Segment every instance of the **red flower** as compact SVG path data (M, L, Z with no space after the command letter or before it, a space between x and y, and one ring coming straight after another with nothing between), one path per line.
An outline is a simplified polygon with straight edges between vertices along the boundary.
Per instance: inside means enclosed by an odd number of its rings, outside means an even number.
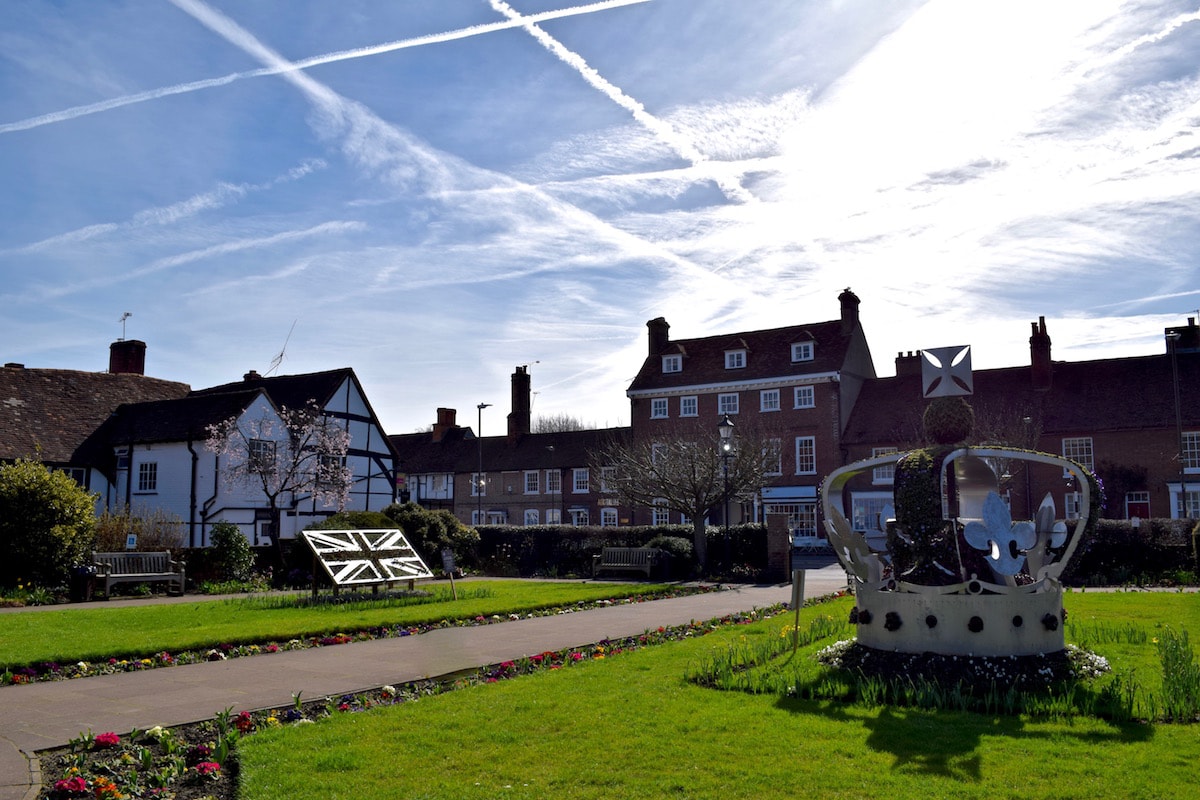
M94 741L96 749L116 747L120 742L119 736L114 732L105 732L96 736Z
M197 764L195 768L198 774L205 776L214 775L214 776L220 772L221 767L219 763L210 761L205 761Z
M75 776L68 779L59 780L54 783L54 789L56 792L72 794L79 793L86 793L88 789L87 781L79 776Z
M239 731L244 734L253 729L254 725L250 712L246 711L241 711L235 721L235 725Z

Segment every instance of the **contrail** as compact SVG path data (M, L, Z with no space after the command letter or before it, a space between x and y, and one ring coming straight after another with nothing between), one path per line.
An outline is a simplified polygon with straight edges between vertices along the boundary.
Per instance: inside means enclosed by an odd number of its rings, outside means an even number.
M389 43L330 53L292 62L229 74L225 76L188 82L70 108L9 123L0 123L0 134L17 132L170 96L223 86L245 79L271 76L310 68L336 62L356 59L411 48L458 40L522 26L528 21L541 21L580 15L644 3L652 0L602 0L594 3L532 14L519 20L507 20L476 25L450 31L395 41Z
M577 53L569 49L537 25L534 15L523 16L503 0L489 0L491 7L508 18L509 22L518 22L540 43L562 61L573 68L591 85L620 106L630 112L635 119L671 148L680 156L695 165L709 162L708 158L696 148L692 142L673 128L670 124L647 112L644 105L604 78ZM748 202L754 199L741 185L713 176L721 189L732 199Z

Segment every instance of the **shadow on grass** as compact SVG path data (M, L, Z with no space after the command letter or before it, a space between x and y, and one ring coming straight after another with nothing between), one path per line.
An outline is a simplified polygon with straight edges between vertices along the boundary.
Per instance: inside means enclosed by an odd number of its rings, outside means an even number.
M968 783L982 783L980 746L985 736L1032 740L1039 749L1052 750L1055 742L1069 737L1088 745L1125 744L1149 741L1154 735L1154 725L1136 722L1117 724L1093 717L1087 718L1104 727L1074 728L1068 721L1047 729L1042 721L1031 723L1023 717L888 706L872 708L836 700L806 700L787 696L778 700L777 707L790 713L819 715L836 722L859 726L868 734L862 744L872 751L892 755L892 770L937 776Z

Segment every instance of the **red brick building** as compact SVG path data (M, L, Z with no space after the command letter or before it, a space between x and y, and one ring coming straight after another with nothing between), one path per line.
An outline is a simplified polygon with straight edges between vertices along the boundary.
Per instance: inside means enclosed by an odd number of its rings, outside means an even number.
M698 338L670 339L668 322L661 317L648 322L648 355L626 393L631 402L632 437L670 437L683 423L715 427L727 414L739 430L759 432L778 444L779 462L774 479L756 498L730 514L733 519L762 519L765 512L787 514L794 529L816 532L817 489L824 475L844 462L843 430L865 384L876 377L870 352L859 318L859 298L848 289L839 294L840 318L761 331L739 332ZM655 522L679 523L659 513Z
M1165 332L1162 355L1074 362L1053 361L1045 318L1032 325L1028 366L975 371L972 396L966 398L976 412L976 443L1007 445L1065 455L1092 469L1103 482L1106 498L1106 518L1200 517L1200 347L1200 331L1194 318ZM920 420L928 401L922 400L921 353L897 354L896 376L867 382L861 393L844 436L847 462L921 444ZM1015 515L1027 519L1049 493L1060 515L1075 516L1079 488L1064 480L1062 472L1047 468L1026 469L1021 462L997 465L1001 492ZM869 529L885 503L890 501L891 470L876 470L869 480L860 479L852 493L856 528ZM1183 514L1181 487L1186 487L1187 513Z

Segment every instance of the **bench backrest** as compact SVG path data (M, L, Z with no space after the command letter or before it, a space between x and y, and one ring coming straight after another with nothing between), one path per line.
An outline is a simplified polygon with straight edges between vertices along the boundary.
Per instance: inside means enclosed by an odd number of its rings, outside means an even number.
M652 548L606 547L602 550L602 561L608 563L621 564L633 566L641 566L649 564L658 551Z
M141 574L164 573L174 571L176 566L172 563L170 552L93 552L93 564L108 566L114 574Z

